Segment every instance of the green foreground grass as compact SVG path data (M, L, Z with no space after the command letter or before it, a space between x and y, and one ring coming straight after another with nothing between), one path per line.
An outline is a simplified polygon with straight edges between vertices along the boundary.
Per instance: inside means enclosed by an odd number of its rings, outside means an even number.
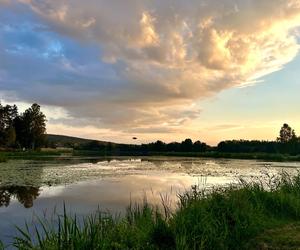
M75 216L68 216L66 211L57 219L56 224L41 220L39 226L32 232L28 229L19 229L20 236L14 239L13 245L19 249L68 249L179 249L300 249L300 175L292 178L285 173L279 178L271 178L267 185L259 183L248 183L241 181L241 186L233 186L211 190L200 190L195 186L189 191L179 196L179 203L176 211L171 211L164 203L161 209L150 205L146 202L129 206L125 217L115 217L106 213L99 212L84 218L83 222Z

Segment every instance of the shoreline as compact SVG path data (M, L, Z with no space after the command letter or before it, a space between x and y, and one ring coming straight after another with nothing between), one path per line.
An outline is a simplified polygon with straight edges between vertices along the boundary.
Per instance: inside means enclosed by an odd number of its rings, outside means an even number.
M276 162L300 162L300 155L296 155L294 156L286 154L253 153L226 153L213 151L209 152L117 152L106 152L78 150L74 150L73 152L51 151L42 151L44 152L36 151L0 151L0 163L10 160L48 160L57 158L70 157L70 158L77 157L90 157L94 158L101 157L152 157L158 156L157 157L163 156L170 157L187 157L202 158L229 159L252 160L258 160Z
M58 218L53 222L38 220L34 234L27 226L18 229L19 234L14 237L13 246L20 249L60 249L190 249L263 249L260 247L283 247L281 248L300 246L300 242L297 235L300 230L300 208L299 197L300 175L293 177L283 173L279 178L273 180L267 188L260 183L242 181L239 185L234 185L227 187L204 191L194 186L189 190L179 195L179 202L175 211L170 210L167 204L162 203L162 209L145 202L130 204L127 209L125 216L117 216L99 211L83 217L81 221L76 215L70 215L64 206L63 214L54 214Z

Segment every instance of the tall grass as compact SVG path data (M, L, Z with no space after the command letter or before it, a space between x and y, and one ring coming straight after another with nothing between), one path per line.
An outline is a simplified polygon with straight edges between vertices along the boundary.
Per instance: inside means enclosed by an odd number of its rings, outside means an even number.
M130 205L124 217L113 217L112 215L99 212L86 217L82 221L75 216L69 216L65 209L63 215L59 216L56 225L40 220L40 224L33 232L27 227L19 229L20 235L15 238L13 245L19 249L108 249L251 249L251 240L268 229L275 228L300 220L300 175L293 177L284 174L279 178L270 178L269 183L248 183L241 180L241 185L211 190L201 190L195 186L189 191L179 196L178 208L172 212L166 208L162 210L147 203Z
M194 189L190 192L180 196L180 208L174 216L172 223L177 239L177 245L179 249L243 249L248 241L266 229L276 227L300 219L300 177L291 178L287 175L283 175L280 179L275 180L269 183L268 192L262 184L243 182L242 188L232 187L224 189L215 190L209 194Z

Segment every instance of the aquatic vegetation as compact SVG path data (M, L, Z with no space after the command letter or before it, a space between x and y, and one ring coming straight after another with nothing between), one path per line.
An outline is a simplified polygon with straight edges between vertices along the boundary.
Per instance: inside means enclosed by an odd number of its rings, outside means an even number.
M271 177L267 183L257 183L241 181L240 185L210 190L200 190L197 186L193 186L191 190L179 196L179 202L176 210L172 211L164 204L164 209L152 206L146 202L129 206L124 217L116 216L106 213L99 212L81 219L75 216L70 216L65 209L63 215L58 216L56 223L40 220L40 225L36 226L33 233L29 228L28 224L24 229L19 228L19 235L15 239L13 245L20 249L257 249L259 242L252 239L263 239L258 237L268 230L283 227L291 223L300 222L300 175L293 177L283 173L280 177ZM268 237L268 245L277 240Z

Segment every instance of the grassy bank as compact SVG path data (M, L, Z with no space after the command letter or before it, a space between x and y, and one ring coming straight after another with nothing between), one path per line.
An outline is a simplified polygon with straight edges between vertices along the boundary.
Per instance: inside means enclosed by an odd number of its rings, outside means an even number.
M294 156L285 154L281 154L257 153L225 153L214 152L210 153L206 153L207 157L220 158L242 159L255 159L259 160L276 161L300 161L300 155L298 155Z
M213 158L236 159L251 159L256 160L277 161L281 162L288 161L300 161L300 155L292 156L293 155L279 154L257 153L223 153L214 151L208 152L115 152L95 151L81 150L77 150L73 152L73 156L163 156L186 157L192 157Z
M12 159L33 160L44 160L53 158L61 155L61 152L50 152L32 151L14 151L2 152L4 151L0 152L0 162L1 160L1 159L5 159L5 161Z
M163 209L158 209L146 203L129 207L125 216L116 218L108 214L98 213L86 217L83 223L79 223L78 218L68 216L66 212L58 218L57 224L42 222L42 230L37 229L35 233L31 234L26 230L20 232L20 237L15 238L14 246L20 249L122 249L265 249L269 246L279 245L283 248L296 246L299 237L293 237L299 231L299 227L293 225L300 222L300 175L292 178L284 174L281 178L271 179L267 186L261 184L244 182L238 187L230 187L208 191L199 190L195 186L189 191L179 196L178 208L172 213L165 205ZM281 238L277 236L283 231ZM284 241L288 237L290 241Z
M199 153L195 152L183 152L179 153L175 152L169 152L163 153L165 157L166 156L186 156L197 157L214 158L235 159L251 159L256 160L277 161L300 161L300 155L293 156L291 155L283 154L255 153L225 153L213 151L211 152L203 152ZM158 153L152 153L157 155L162 154L157 152Z
M104 151L82 150L74 150L73 152L67 151L66 152L60 151L20 151L0 152L0 162L6 161L10 159L42 160L51 159L62 155L63 154L67 154L71 156L82 157L103 157L107 156L111 157L116 156L162 156L185 157L213 158L236 159L251 159L255 160L276 161L280 162L291 161L300 161L300 155L292 156L293 155L281 154L255 153L223 153L214 151L208 152L138 152L124 152Z

